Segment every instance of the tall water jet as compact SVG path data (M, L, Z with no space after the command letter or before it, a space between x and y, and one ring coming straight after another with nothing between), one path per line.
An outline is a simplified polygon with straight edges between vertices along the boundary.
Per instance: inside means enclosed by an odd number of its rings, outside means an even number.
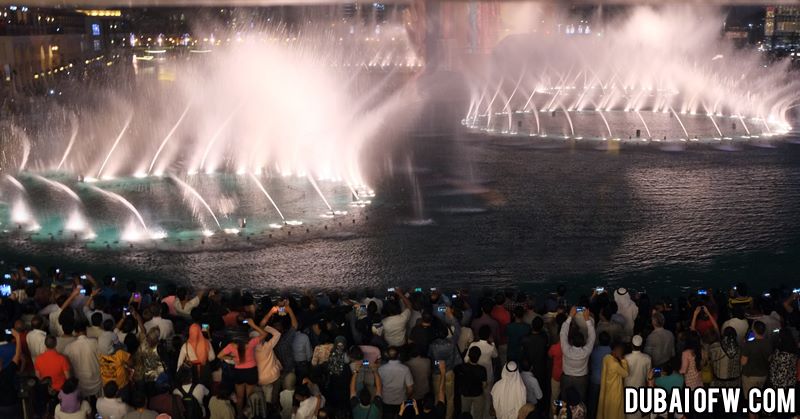
M70 138L68 144L62 157L59 163L55 169L60 171L71 151L79 130L78 118L75 114L71 114L70 119L72 123L72 130Z
M652 138L652 136L648 126L645 120L641 114L641 112L637 110L635 112L639 118L643 125L647 134L648 138Z
M613 135L609 124L604 114L603 115L603 111L598 108L597 111L599 114L607 129L608 135L609 133L609 138L613 138Z
M199 201L205 208L211 216L217 225L218 229L222 229L221 225L218 219L213 211L210 206L197 190L190 185L181 180L176 176L170 174L170 179L177 183L181 188Z
M60 182L49 179L37 174L30 174L31 177L53 188L66 194L71 198L77 202L78 204L82 204L81 199L77 193L66 185Z
M331 206L327 200L314 179L313 175L310 173L306 176L322 200L330 212L333 213L333 210Z
M19 128L16 125L12 124L10 126L12 134L18 137L20 140L22 148L22 157L17 170L18 172L24 171L27 165L29 158L31 150L31 145L30 140L24 130Z
M127 208L138 221L142 228L143 232L150 232L141 214L132 203L120 195L116 193L102 189L96 186L92 185L87 185L89 189L99 193L121 204Z
M253 180L272 205L282 220L282 221L286 222L285 218L273 199L270 195L266 190L256 175L250 173L250 175Z
M14 177L6 173L5 178L7 180L24 194L27 194L27 190L21 182L20 182Z
M199 165L200 170L204 169L206 161L211 150L216 141L221 135L224 131L227 126L230 122L236 115L243 105L244 105L245 101L243 99L240 104L233 109L226 118L223 122L218 128L209 141L206 146Z
M708 116L711 120L720 138L724 137L717 123L713 117L713 114L711 113L707 113Z
M147 173L151 174L154 166L157 160L159 155L170 139L182 122L191 107L192 103L191 100L187 105L177 121L162 141L159 146L153 157L148 169Z
M671 107L669 108L673 114L680 125L685 135L685 138L688 139L689 135L683 123L678 114L674 109L674 108Z
M121 131L120 131L106 157L97 173L97 178L100 179L104 170L106 165L111 157L114 151L123 137L129 126L133 118L132 111L128 117Z
M565 112L564 113L569 125L571 134L573 136L575 136L575 132L571 117L570 118L569 113L562 103L560 105L561 109Z

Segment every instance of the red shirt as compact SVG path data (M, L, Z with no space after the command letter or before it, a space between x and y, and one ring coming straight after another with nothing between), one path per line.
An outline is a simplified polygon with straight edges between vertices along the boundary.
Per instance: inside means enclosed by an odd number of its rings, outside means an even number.
M495 305L491 311L490 316L498 322L499 328L498 327L499 340L498 345L507 344L508 339L506 333L506 329L507 325L511 322L511 316L509 312L503 306L499 305Z
M49 349L37 357L35 364L35 368L40 378L50 377L52 381L52 388L56 390L60 390L67 378L66 375L70 369L70 365L68 359L53 349Z
M552 374L551 376L553 380L559 382L562 375L563 369L563 360L561 346L560 341L551 346L548 351L548 356L552 358L553 362Z

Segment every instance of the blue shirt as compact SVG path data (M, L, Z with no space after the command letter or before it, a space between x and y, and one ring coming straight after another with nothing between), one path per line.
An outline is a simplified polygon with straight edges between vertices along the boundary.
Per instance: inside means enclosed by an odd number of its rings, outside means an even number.
M590 356L590 377L591 383L599 385L601 382L602 371L603 365L603 358L607 355L611 353L611 348L608 346L596 346Z
M6 368L14 357L16 350L16 346L13 342L9 341L0 344L0 362L2 362L3 368Z

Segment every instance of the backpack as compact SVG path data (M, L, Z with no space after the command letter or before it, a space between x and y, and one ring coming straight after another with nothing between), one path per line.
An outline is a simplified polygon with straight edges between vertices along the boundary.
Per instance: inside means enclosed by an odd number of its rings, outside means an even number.
M203 419L203 412L200 404L193 394L196 384L193 383L188 392L184 391L183 386L178 386L178 389L181 394L181 400L183 407L183 417L186 419Z

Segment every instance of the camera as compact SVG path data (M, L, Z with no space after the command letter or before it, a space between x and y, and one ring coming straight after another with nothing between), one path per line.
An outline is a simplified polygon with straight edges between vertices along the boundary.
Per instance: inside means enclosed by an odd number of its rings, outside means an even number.
M366 360L366 359L362 361L362 365L365 366L369 366L370 364L369 360Z

